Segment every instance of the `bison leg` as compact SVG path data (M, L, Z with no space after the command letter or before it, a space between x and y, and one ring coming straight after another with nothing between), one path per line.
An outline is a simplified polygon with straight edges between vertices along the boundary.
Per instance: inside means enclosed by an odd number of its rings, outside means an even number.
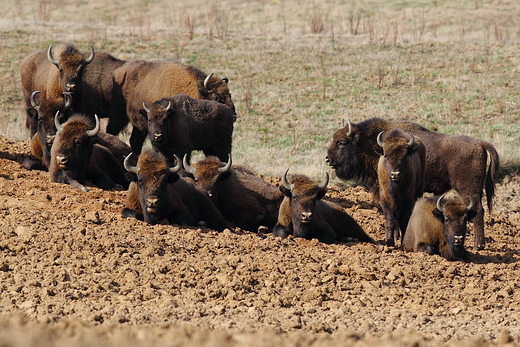
M28 155L28 156L24 158L22 165L25 169L30 170L38 170L47 171L47 167L44 165L40 159L31 155Z
M140 154L144 142L147 134L136 127L134 127L129 141L132 149L133 153L138 154Z
M476 251L484 249L485 245L484 228L484 210L480 203L475 202L476 208L477 213L473 219L474 229L474 238L475 236L473 250Z
M417 245L416 252L424 252L430 255L437 254L439 253L438 247L437 247L433 245L421 242Z
M283 226L277 223L273 229L273 235L277 237L285 238L292 234L292 232L290 229Z
M125 218L134 218L138 220L142 221L144 220L144 216L140 213L136 211L132 210L128 208L124 208L121 213L124 219Z

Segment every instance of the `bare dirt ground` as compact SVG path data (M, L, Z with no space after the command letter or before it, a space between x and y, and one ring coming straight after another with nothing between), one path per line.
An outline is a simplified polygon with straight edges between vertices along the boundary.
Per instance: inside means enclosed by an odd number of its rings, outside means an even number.
M498 186L495 213L486 215L486 249L477 253L471 251L473 240L471 229L466 245L471 254L467 262L449 262L440 257L409 253L362 243L325 244L299 239L280 239L237 230L220 233L205 229L163 225L151 226L119 216L127 193L121 191L105 191L92 187L85 193L64 185L49 183L47 172L25 171L20 164L28 149L27 143L15 143L0 137L0 340L3 346L391 346L520 346L520 308L518 228L520 224L520 178L508 175ZM363 188L330 187L327 197L342 204L373 238L383 239L383 219Z

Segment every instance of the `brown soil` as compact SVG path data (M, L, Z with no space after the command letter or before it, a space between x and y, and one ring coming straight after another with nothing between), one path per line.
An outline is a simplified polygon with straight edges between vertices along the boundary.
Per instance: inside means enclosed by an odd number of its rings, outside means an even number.
M119 216L125 200L124 191L105 191L92 187L85 193L65 185L49 183L48 173L24 170L20 164L28 145L0 138L0 340L3 346L245 346L425 346L448 345L457 346L520 345L520 298L517 236L520 223L520 179L515 176L507 177L497 187L496 211L485 216L487 248L477 254L470 250L473 243L472 229L466 244L470 254L467 262L449 262L440 257L409 253L362 243L325 244L301 239L281 239L237 230L218 233L207 229L162 225L152 226ZM373 238L383 239L383 219L377 208L363 188L331 187L327 197L342 204Z

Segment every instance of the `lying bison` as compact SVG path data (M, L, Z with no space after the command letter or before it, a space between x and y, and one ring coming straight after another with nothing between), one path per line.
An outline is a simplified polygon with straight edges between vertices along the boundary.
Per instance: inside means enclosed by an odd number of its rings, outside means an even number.
M338 177L344 180L353 180L366 186L375 196L379 200L379 185L377 171L379 156L374 152L374 148L377 144L377 135L382 131L387 131L397 127L409 132L421 139L426 149L425 182L425 191L440 195L451 189L455 190L460 196L464 197L465 203L469 202L468 196L473 197L476 214L473 221L475 230L475 250L483 248L485 243L484 234L484 209L481 202L484 188L487 198L488 208L491 212L499 164L499 157L497 151L490 143L477 139L465 136L445 134L431 131L415 123L404 121L389 121L378 118L374 118L355 124L349 121L346 127L335 132L333 139L328 149L326 161L330 166L334 168ZM487 164L488 157L490 159L489 170Z
M403 250L413 252L425 252L429 254L438 254L450 261L457 260L461 260L465 258L464 240L465 241L467 219L471 219L477 212L473 209L474 203L472 198L468 196L469 205L465 206L459 199L444 199L444 195L440 197L422 198L417 201L408 225L403 241Z
M123 217L140 219L149 224L156 224L163 219L167 219L170 224L186 224L192 226L199 226L203 224L210 228L221 231L228 227L227 223L205 192L196 186L194 181L189 178L181 177L176 173L183 167L180 159L176 157L176 164L173 168L168 164L164 156L160 153L151 148L147 148L140 154L136 166L131 165L129 161L130 155L125 159L124 166L128 172L127 177L131 182L127 196L126 206L122 211Z
M397 240L401 241L406 228L416 200L423 195L424 187L425 148L420 139L397 128L395 128L387 132L380 132L377 138L376 152L380 155L378 166L378 173L380 204L385 220L385 238L387 246L394 246Z
M148 122L139 114L144 105L149 105L158 100L177 94L187 94L190 98L212 100L227 105L234 113L235 109L228 86L229 79L216 77L213 73L207 75L199 69L192 66L182 64L174 60L147 61L141 60L135 60L127 63L114 71L114 87L112 103L112 111L107 128L107 132L115 135L122 131L129 121L133 125L130 144L135 153L140 153L144 141L148 132Z
M88 180L102 189L123 188L128 187L128 182L125 177L122 154L131 152L130 148L114 136L104 134L104 140L100 140L99 131L99 119L95 115L96 125L92 130L88 117L76 114L70 117L64 124L60 124L56 116L55 123L57 133L51 148L51 160L49 168L50 181L69 184L75 188L87 191L83 184Z
M183 163L185 171L193 176L198 185L210 195L213 201L226 220L243 229L255 232L261 227L272 229L276 223L278 211L283 195L277 186L265 181L246 168L239 166L232 166L231 156L230 154L227 163L223 163L216 157L211 156L197 162L192 168L184 156Z
M223 161L227 161L227 155L231 152L233 127L236 116L230 108L223 104L208 100L194 99L184 94L179 94L161 99L152 103L149 109L145 104L140 112L142 125L147 124L150 141L153 147L165 155L169 161L173 162L174 155L181 157L187 156L188 163L193 150L202 150L206 156L215 155Z
M325 194L329 178L327 173L324 181L318 185L306 176L300 175L293 175L289 182L287 178L288 168L282 177L282 184L279 188L285 196L280 206L277 223L273 229L273 234L282 238L291 235L308 239L315 238L324 243L332 243L336 241L344 241L348 239L356 239L364 242L377 243L368 236L351 216L347 214L341 206L330 201L322 200Z

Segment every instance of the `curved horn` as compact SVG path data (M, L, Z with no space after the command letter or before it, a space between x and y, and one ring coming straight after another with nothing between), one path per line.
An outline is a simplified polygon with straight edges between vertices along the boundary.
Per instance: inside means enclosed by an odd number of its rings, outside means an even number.
M62 94L64 98L65 101L64 108L70 108L72 106L73 98L72 94L71 94L68 92L63 92Z
M436 206L439 211L444 212L445 210L443 206L441 206L441 201L444 197L446 195L442 195L437 201Z
M377 144L381 147L383 148L384 144L382 140L381 141L381 137L384 132L385 131L382 131L378 134L377 139Z
M287 171L288 173L289 169L287 169L282 177L282 183L283 187L291 191L292 191L293 187L294 189L294 184L290 184L287 180Z
M183 166L183 162L178 156L174 154L175 160L176 165L172 167L169 168L169 172L172 174L177 173Z
M129 172L137 174L138 170L138 167L130 165L129 161L128 161L132 154L133 154L132 152L126 156L123 163L125 169Z
M227 84L229 83L229 81L228 77L223 77L222 80L224 82Z
M84 60L85 64L88 64L92 62L94 58L95 54L94 49L92 45L88 45L90 46L91 53L90 56L86 59Z
M145 104L145 102L143 102L143 108L147 113L150 111L150 107L149 109Z
M326 189L327 186L329 181L329 175L327 171L325 174L325 178L323 182L319 185L319 188L324 189L322 190Z
M87 132L86 132L89 137L95 136L98 132L100 128L100 123L99 118L96 113L94 116L96 121L96 124L94 128L95 129L87 130Z
M58 132L61 132L63 128L62 127L60 123L58 118L59 112L58 110L55 115L54 121L55 125L56 128Z
M171 105L171 102L168 102L168 104L166 108L163 110L166 112L170 109Z
M228 161L225 166L218 169L219 173L225 173L230 170L232 163L231 155L229 152L228 157Z
M472 197L471 196L467 196L467 197L469 200L470 201L469 204L466 209L468 210L466 211L470 211L474 206L474 201Z
M347 119L347 122L349 129L347 133L347 137L350 137L352 133L352 125L350 119Z
M214 74L215 73L211 73L205 78L204 83L204 88L208 90L208 85L209 81Z
M35 100L36 95L40 93L40 91L35 91L31 94L30 98L30 102L33 108L38 109L39 105Z
M407 133L410 135L411 139L409 140L407 144L408 146L412 146L415 140L414 137L414 135L410 132Z
M191 174L194 174L196 170L195 168L194 168L188 163L187 158L187 154L185 154L183 158L183 166L185 171Z
M53 64L57 66L59 64L59 60L54 58L52 55L52 44L51 44L48 49L47 53L47 57L49 61Z

